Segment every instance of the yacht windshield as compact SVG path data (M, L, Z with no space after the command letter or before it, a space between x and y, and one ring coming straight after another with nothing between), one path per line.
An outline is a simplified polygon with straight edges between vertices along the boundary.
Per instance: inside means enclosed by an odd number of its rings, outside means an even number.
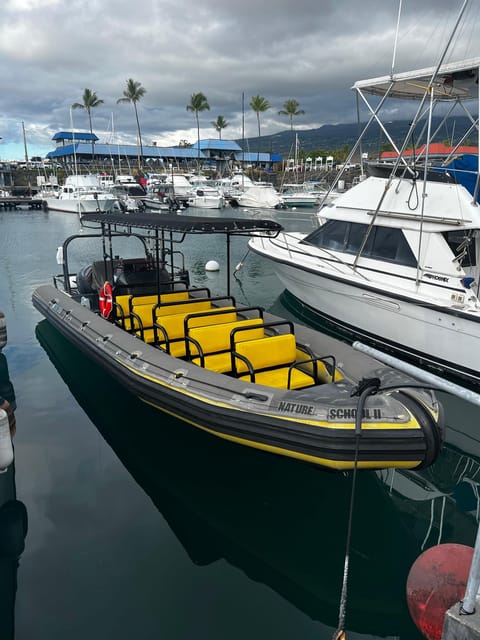
M319 248L351 254L358 254L368 229L367 224L336 220L328 220L325 224L310 234L303 242ZM388 227L374 226L371 230L361 255L366 258L377 259L397 263L402 265L416 267L417 261L401 229Z

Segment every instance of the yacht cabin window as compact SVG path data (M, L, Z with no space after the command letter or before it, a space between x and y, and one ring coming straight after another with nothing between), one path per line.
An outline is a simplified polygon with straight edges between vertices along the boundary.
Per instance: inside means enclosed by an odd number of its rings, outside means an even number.
M363 257L398 263L402 265L416 267L418 263L401 229L388 227L374 226L371 230L362 252ZM310 234L303 242L320 248L352 254L358 254L368 228L367 224L358 223L336 220L328 220L325 224Z
M462 230L456 230L452 231L444 232L444 236L452 252L458 259L463 268L476 266L476 242L474 234L470 235Z

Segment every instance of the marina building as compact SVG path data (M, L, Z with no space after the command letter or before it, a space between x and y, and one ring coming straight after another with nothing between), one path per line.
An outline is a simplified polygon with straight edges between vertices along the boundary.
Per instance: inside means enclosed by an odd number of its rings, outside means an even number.
M173 166L178 168L187 169L199 164L215 169L222 170L227 163L241 166L249 165L271 171L274 164L283 162L279 154L256 152L245 152L236 141L216 139L208 139L189 145L170 147L161 147L154 143L150 145L136 145L101 143L95 134L79 131L59 131L52 138L56 148L45 156L49 160L66 166L93 164L112 168L119 171L136 166L141 158L142 167L158 168Z

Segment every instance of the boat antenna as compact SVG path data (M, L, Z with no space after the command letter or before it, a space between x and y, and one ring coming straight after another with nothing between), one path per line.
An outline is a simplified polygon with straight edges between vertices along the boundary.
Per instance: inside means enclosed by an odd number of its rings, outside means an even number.
M242 166L242 192L244 189L244 181L245 159L245 94L246 93L242 92Z
M112 111L111 116L111 144L109 147L110 162L111 164L113 181L115 181L116 173L115 166L115 162L113 157L111 145L114 145L113 144L115 140L114 135L115 135L114 130L114 115Z
M459 25L469 0L464 0L463 4L458 15L456 22L453 28L447 43L444 49L440 59L434 72L429 82L428 89L431 89L433 85L436 80L437 76L445 58Z
M464 1L451 34L442 54L439 62L429 82L427 91L424 96L424 101L429 93L430 103L428 114L427 143L426 143L423 185L421 201L421 211L419 235L418 248L418 256L421 258L423 233L425 204L426 200L427 180L430 149L431 137L431 129L434 101L434 92L433 88L438 74L460 23L469 0ZM420 259L417 264L416 284L419 285L420 279Z
M396 54L398 39L400 21L402 8L402 0L399 0L399 6L398 11L396 31L395 36L393 53L392 60L391 73L391 77L393 77L396 58Z

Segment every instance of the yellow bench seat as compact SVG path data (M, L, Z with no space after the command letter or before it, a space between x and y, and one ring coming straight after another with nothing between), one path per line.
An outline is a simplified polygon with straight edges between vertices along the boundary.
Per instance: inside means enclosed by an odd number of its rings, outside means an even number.
M189 300L189 292L185 290L164 293L144 296L127 294L116 296L114 300L115 316L118 324L128 331L133 330L132 321L132 312L140 316L143 324L147 326L151 325L153 320L152 310L154 306L158 304L176 303ZM150 308L150 314L147 312Z
M202 312L202 315L192 315L188 313L182 313L158 316L154 326L150 329L144 330L144 340L154 342L156 329L157 345L163 348L172 355L176 357L183 357L187 354L185 334L185 326L187 325L195 327L220 322L226 321L228 317L236 317L236 312L235 307L231 306L225 307L213 307L207 308L206 301L200 305L194 305L195 312Z
M258 339L235 342L233 354L234 358L234 372L239 379L269 386L287 389L297 389L315 385L315 380L313 376L291 365L297 362L297 347L294 334L288 333L269 336Z
M260 338L264 336L263 326L254 327L263 324L263 318L242 319L231 322L223 322L219 324L212 324L189 329L187 337L188 342L187 355L196 356L191 359L193 363L208 369L221 373L230 372L232 368L231 341L232 331L240 327L252 327L252 330L239 333L238 340L248 340Z

